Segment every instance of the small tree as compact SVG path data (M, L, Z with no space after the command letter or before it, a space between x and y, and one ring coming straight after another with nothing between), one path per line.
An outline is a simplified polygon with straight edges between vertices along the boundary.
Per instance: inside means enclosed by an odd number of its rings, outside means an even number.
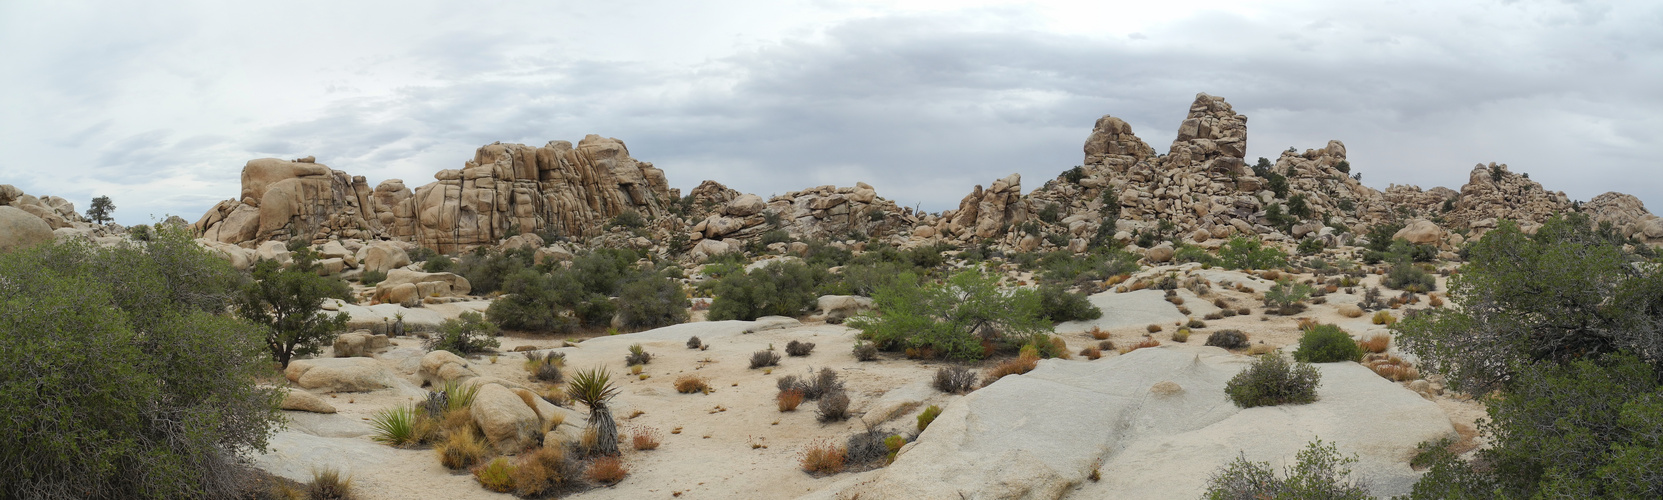
M428 351L445 350L463 356L499 347L501 343L493 337L499 332L497 326L485 320L483 315L472 311L462 313L456 318L448 319L441 324L438 332L424 344Z
M100 224L109 223L112 219L112 214L116 207L108 196L98 196L92 200L91 205L87 212L87 217L94 222Z
M309 247L295 251L292 265L284 269L277 261L263 260L254 265L252 282L245 286L236 301L237 312L243 318L267 328L266 343L274 359L285 369L293 357L315 354L345 328L349 317L346 313L327 314L322 311L322 301L327 298L347 299L351 297L349 286L341 280L318 275L315 255Z
M945 284L921 286L908 277L883 288L873 298L882 315L866 315L855 318L850 323L863 331L862 336L887 349L910 347L931 348L945 356L963 359L980 359L987 354L982 342L1004 342L1008 344L1020 344L1035 336L1051 332L1051 324L1042 317L1040 296L1030 289L1005 290L998 287L998 277L973 269L954 274Z

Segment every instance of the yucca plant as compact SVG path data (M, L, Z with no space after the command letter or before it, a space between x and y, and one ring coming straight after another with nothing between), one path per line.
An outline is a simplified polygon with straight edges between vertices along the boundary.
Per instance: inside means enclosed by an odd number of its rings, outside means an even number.
M604 368L598 367L592 369L578 372L572 375L567 385L567 393L574 400L582 403L590 408L589 424L597 433L596 445L593 449L593 453L604 455L619 455L616 424L606 403L618 394L620 390L611 382L610 373Z
M634 344L628 347L629 353L626 357L626 364L631 365L643 365L649 363L652 357L651 354L646 352L640 344Z
M447 381L442 391L446 395L447 411L467 410L475 398L479 389L479 385L468 385L460 383L456 381Z
M416 431L416 421L417 413L416 409L410 406L399 406L382 410L371 418L370 423L376 432L372 439L376 441L396 446L402 446L420 441Z
M564 377L561 370L565 362L565 354L551 351L540 353L533 351L526 354L527 360L524 368L531 374L534 379L544 382L556 384L562 382Z

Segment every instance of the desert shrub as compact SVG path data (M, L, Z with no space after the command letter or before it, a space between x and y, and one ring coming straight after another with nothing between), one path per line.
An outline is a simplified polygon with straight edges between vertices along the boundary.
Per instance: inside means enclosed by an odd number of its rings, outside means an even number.
M810 377L802 379L791 376L782 377L779 383L781 391L794 388L803 392L806 399L817 400L836 392L844 391L844 386L836 371L830 368L823 368L818 372L812 372Z
M531 351L526 353L527 360L525 364L526 371L536 380L547 383L560 383L564 378L561 368L564 366L565 354L552 351Z
M804 400L804 396L801 390L795 388L780 391L776 398L779 411L784 412L794 411L800 404Z
M1111 250L1104 248L1098 248L1087 254L1079 255L1063 250L1046 253L1036 259L1029 265L1022 267L1033 269L1040 282L1045 284L1078 285L1083 286L1117 276L1135 272L1141 268L1137 263L1141 257L1119 249Z
M1227 383L1226 393L1237 406L1244 408L1290 404L1307 404L1316 401L1316 390L1320 383L1320 373L1311 365L1304 363L1290 364L1281 355L1260 355L1251 366L1235 376Z
M1381 310L1375 313L1372 318L1372 323L1378 325L1391 325L1396 323L1396 318L1388 311Z
M1437 290L1435 277L1414 264L1406 262L1398 262L1390 267L1386 276L1382 280L1382 284L1389 288L1417 293L1427 293Z
M1287 257L1286 253L1274 247L1267 247L1259 239L1239 236L1232 239L1219 249L1219 260L1222 265L1231 269L1242 269L1246 270L1279 268L1287 265Z
M1304 332L1300 339L1298 348L1294 353L1295 359L1302 362L1323 363L1346 361L1356 361L1362 357L1362 350L1350 335L1335 325L1318 325Z
M485 320L483 316L476 312L462 312L457 318L448 319L441 323L438 331L423 345L427 351L444 350L463 356L496 348L501 345L495 336L498 332L497 326Z
M633 344L628 347L628 353L625 360L626 365L643 365L647 364L651 361L652 355L644 350L640 344Z
M487 453L486 444L470 429L465 429L459 432L450 432L445 439L435 446L434 450L442 465L452 470L470 468L485 457Z
M1239 330L1230 329L1210 333L1204 345L1234 350L1237 349L1244 349L1250 346L1247 335Z
M917 427L918 431L922 432L941 414L942 410L939 406L933 405L929 405L917 418Z
M1383 353L1389 348L1391 340L1390 335L1384 334L1376 334L1358 341L1358 346L1365 351L1371 353Z
M878 355L878 348L874 343L862 340L855 343L852 350L854 357L859 361L873 361L877 359Z
M1102 349L1098 347L1093 346L1091 347L1086 347L1079 352L1079 355L1090 360L1100 359L1102 354L1101 353Z
M1111 351L1115 349L1113 342L1109 340L1103 340L1098 343L1097 347L1102 350L1106 350Z
M1376 353L1364 356L1363 365L1384 378L1394 381L1407 381L1419 378L1419 372L1412 364L1396 356Z
M759 317L772 315L787 316L796 316L816 303L816 288L825 270L814 270L798 262L775 262L747 273L736 273L722 278L712 287L715 297L708 315L711 320L754 320Z
M829 283L821 289L821 293L830 294L849 294L871 297L878 289L903 279L916 283L918 275L910 264L891 261L876 261L876 262L852 264L844 267L840 273Z
M696 375L688 374L677 378L674 383L676 390L680 393L686 394L697 393L707 393L710 389L707 381L703 378Z
M383 409L372 416L369 423L374 432L371 440L395 446L403 446L419 442L419 437L416 432L417 410L410 406L400 406Z
M1101 310L1090 303L1085 294L1069 292L1061 286L1055 285L1043 285L1038 288L1038 293L1040 301L1041 317L1054 323L1069 321L1097 319L1102 316Z
M674 281L653 275L628 282L621 287L619 294L617 313L624 325L629 328L646 329L662 327L686 322L691 303L682 287Z
M498 457L487 464L473 470L473 474L482 487L494 492L503 493L514 491L515 487L512 476L515 468L506 457Z
M545 332L566 332L576 326L574 319L562 313L570 308L572 297L582 295L581 287L568 273L543 274L531 269L520 269L505 279L501 290L507 294L493 301L486 311L487 319L502 327L522 331Z
M535 497L544 495L577 477L576 470L578 463L568 458L564 446L543 446L522 455L510 476L515 486L515 494L522 497Z
M1150 333L1155 333L1159 332L1163 330L1163 326L1156 324L1151 324L1146 326L1146 331Z
M654 428L650 427L636 427L631 430L631 442L634 449L639 451L644 450L652 450L657 448L661 445L662 436L661 432Z
M1303 309L1302 301L1309 297L1313 290L1309 285L1286 280L1280 281L1265 292L1264 299L1266 306L1274 309L1279 313L1285 315L1296 314Z
M620 482L628 475L629 471L616 456L604 456L591 461L584 473L585 478L592 482L605 485L611 485Z
M886 443L886 439L893 436L876 428L872 428L866 431L854 434L847 439L844 447L845 453L845 464L855 466L876 464L880 465L889 454L890 450Z
M796 340L792 340L787 345L785 350L789 356L797 357L808 356L816 345L814 343L802 342Z
M750 359L750 368L754 369L778 365L781 356L776 352L771 350L762 350L754 352Z
M428 273L451 272L456 268L456 261L448 256L441 254L436 254L429 258L424 260L422 266L423 271ZM411 255L414 261L415 256Z
M686 346L690 349L702 349L704 345L699 337L695 336L691 336L686 343Z
M385 272L376 270L369 270L364 272L360 275L359 280L360 284L367 286L373 286L385 280L387 276Z
M845 391L840 388L835 391L820 397L817 403L817 417L822 422L842 421L849 418L848 407L850 403L850 399Z
M1040 315L1040 302L1036 293L1026 289L1008 290L998 287L998 278L973 269L953 275L942 285L917 286L898 284L882 288L874 298L882 316L861 316L850 320L850 324L862 330L862 337L888 349L913 348L929 348L949 357L963 359L979 359L987 354L981 342L1026 341L1031 335L1049 330L1049 325Z
M940 367L935 374L934 387L945 393L951 394L966 393L974 388L977 380L975 372L962 366Z
M608 227L637 228L644 228L647 224L647 220L638 212L626 209L620 212L609 221Z
M1156 347L1162 345L1159 341L1151 337L1146 336L1142 341L1120 350L1120 354L1126 354L1140 349Z
M307 485L306 493L308 500L349 500L353 498L352 489L352 479L341 475L338 469L332 468L327 468L320 470L315 470L312 474L312 481Z
M810 444L799 457L799 463L804 471L813 474L835 474L841 472L845 466L845 450L825 440L819 440Z
M1204 321L1192 319L1187 323L1186 327L1193 329L1203 329L1207 327Z
M1324 244L1321 239L1312 238L1308 238L1301 241L1297 247L1298 253L1302 255L1313 255L1321 252L1324 248Z
M283 419L276 405L283 399L281 390L255 384L258 378L272 373L264 328L226 315L242 275L194 243L187 231L164 226L148 242L99 247L83 242L49 243L0 253L0 413L0 498L173 498L234 497L241 483L240 458L262 448Z
M991 370L985 380L984 386L989 385L1001 378L1008 375L1023 374L1033 370L1037 365L1039 358L1036 354L1031 354L1025 353L1019 357L1001 362Z
M1243 455L1212 474L1203 498L1211 500L1258 499L1313 499L1336 500L1367 500L1373 498L1362 484L1346 479L1352 474L1349 465L1356 462L1356 457L1344 457L1333 444L1324 444L1319 438L1297 454L1295 464L1285 469L1282 477L1278 477L1269 463L1248 461Z
M344 331L348 317L345 313L328 314L320 308L324 298L348 299L352 298L350 287L339 279L318 275L315 254L309 247L292 252L293 261L287 268L274 261L258 261L252 270L252 281L248 281L236 297L234 310L245 320L267 327L266 343L274 359L284 368L294 356L306 356L319 352L323 346L331 343L338 332Z
M533 267L534 253L528 250L514 249L499 252L487 247L479 247L473 251L463 254L453 267L452 271L468 280L472 293L483 295L501 290L508 279L522 271ZM427 265L432 265L436 260L429 260Z
M1188 263L1195 262L1210 266L1220 264L1219 259L1215 257L1204 248L1190 244L1181 244L1176 248L1172 258L1174 262L1183 263Z
M1186 343L1192 331L1187 328L1178 328L1171 336L1171 340L1178 343Z

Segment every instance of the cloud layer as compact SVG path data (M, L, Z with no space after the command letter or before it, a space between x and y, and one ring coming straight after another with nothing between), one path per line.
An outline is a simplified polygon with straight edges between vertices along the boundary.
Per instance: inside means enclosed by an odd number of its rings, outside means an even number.
M171 213L194 219L218 200L236 195L240 166L250 158L307 156L357 175L422 184L438 169L458 167L482 143L576 140L589 132L624 139L634 155L664 168L673 185L687 189L705 178L764 195L817 185L868 182L883 196L930 210L952 208L971 187L1018 171L1034 186L1081 161L1081 145L1097 117L1109 113L1127 119L1142 138L1163 153L1195 92L1225 96L1249 121L1249 157L1341 139L1366 184L1461 185L1474 163L1501 162L1579 200L1612 190L1634 193L1658 211L1663 201L1654 152L1663 144L1663 52L1663 6L1641 3L1411 2L1340 5L1335 2L1282 2L1218 10L1144 10L1147 6L1097 6L1091 13L1032 3L897 9L855 2L624 3L610 6L529 4L456 7L439 4L319 4L260 11L209 3L168 10L113 11L103 6L0 4L0 63L17 69L0 77L0 182L79 202L104 193L116 199L118 221L132 223Z

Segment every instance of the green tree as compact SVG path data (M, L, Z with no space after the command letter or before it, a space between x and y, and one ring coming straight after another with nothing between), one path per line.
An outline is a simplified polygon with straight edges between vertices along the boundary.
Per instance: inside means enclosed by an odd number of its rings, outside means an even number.
M438 331L423 345L428 351L445 350L463 357L499 347L500 343L495 337L499 332L498 327L485 319L483 315L470 311L462 313L456 318L446 319L440 326Z
M620 289L618 315L626 327L641 329L654 328L682 323L688 320L688 309L691 303L682 287L679 283L654 274L647 274L643 278L628 282Z
M1242 236L1238 236L1233 238L1219 250L1219 260L1225 266L1232 269L1271 269L1286 266L1288 257L1286 253L1277 248L1265 246L1259 239Z
M709 319L714 320L754 320L759 317L772 315L785 316L796 316L816 303L816 291L826 272L821 269L812 269L798 262L774 262L756 270L728 275L716 282L713 289L715 298L709 311Z
M909 276L878 290L873 299L882 314L861 316L851 320L850 324L861 330L861 336L886 349L910 347L928 347L947 357L962 359L980 359L986 355L982 342L1001 342L1007 345L1019 345L1038 335L1045 335L1051 331L1051 324L1042 317L1041 298L1031 289L1006 290L998 286L999 277L974 269L955 274L942 284L917 285Z
M103 224L112 221L112 214L116 207L108 196L98 196L93 199L90 207L87 212L87 218L96 223Z
M0 497L15 498L233 498L242 482L242 457L266 447L267 439L280 423L280 390L254 382L271 371L263 360L259 328L223 314L240 274L196 245L184 230L164 228L151 242L103 248L80 242L43 245L0 255L0 415Z
M350 287L339 279L318 275L315 255L310 248L302 248L293 253L293 261L287 269L276 261L264 260L256 263L252 271L253 281L247 284L236 299L236 310L243 319L267 327L266 344L274 360L285 368L295 355L305 356L317 353L323 346L332 342L337 333L345 329L348 318L347 313L327 314L321 309L322 301L328 298L351 299Z

